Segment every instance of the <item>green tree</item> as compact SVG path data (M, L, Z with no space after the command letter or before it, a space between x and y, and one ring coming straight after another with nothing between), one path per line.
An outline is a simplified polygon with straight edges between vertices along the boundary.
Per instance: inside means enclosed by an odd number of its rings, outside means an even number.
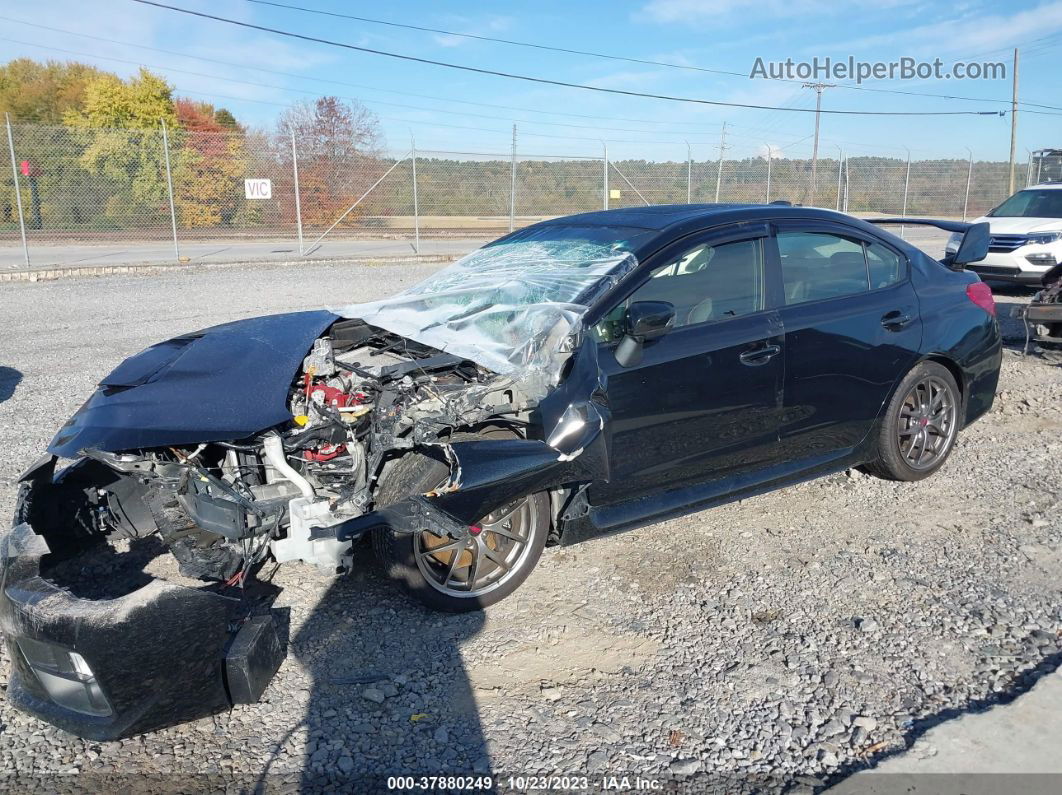
M114 191L105 203L104 214L117 223L131 222L141 225L162 224L167 210L167 194L161 125L164 121L172 132L177 133L177 118L170 86L161 78L142 68L136 76L125 81L108 73L90 81L86 87L82 109L65 114L65 123L78 133L84 146L80 161L83 167L92 174L109 182Z

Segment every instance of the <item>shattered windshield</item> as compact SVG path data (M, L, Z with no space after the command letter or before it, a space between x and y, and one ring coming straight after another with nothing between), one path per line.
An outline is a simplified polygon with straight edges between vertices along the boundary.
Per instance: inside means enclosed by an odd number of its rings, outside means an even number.
M467 358L497 372L515 374L522 370L545 368L565 338L573 332L591 302L637 264L632 251L651 234L650 230L622 227L550 225L523 230L477 250L416 285L386 300L344 307L337 312L345 317L357 318L432 347Z

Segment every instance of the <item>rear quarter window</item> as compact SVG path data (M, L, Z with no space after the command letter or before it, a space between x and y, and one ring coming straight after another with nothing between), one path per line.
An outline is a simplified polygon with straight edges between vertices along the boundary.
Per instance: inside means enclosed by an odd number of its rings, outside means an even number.
M866 247L866 256L871 289L879 289L901 281L906 276L904 259L891 249L879 243L868 243Z

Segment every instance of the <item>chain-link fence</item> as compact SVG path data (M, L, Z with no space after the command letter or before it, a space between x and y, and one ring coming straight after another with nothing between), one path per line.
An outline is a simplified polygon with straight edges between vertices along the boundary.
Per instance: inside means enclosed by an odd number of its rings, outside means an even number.
M0 180L0 249L25 245L27 263L44 247L137 244L165 245L180 259L182 244L283 240L286 245L262 250L287 256L317 252L322 240L377 239L409 240L418 252L422 236L484 238L546 218L607 208L690 202L758 203L782 200L858 213L879 213L971 218L982 214L1007 196L1008 164L967 159L929 160L875 156L822 157L813 165L811 159L776 156L698 160L683 150L673 160L536 155L501 146L495 153L419 150L370 153L344 150L319 140L301 141L289 136L259 132L206 133L177 129L137 130L10 124L7 130L11 166Z

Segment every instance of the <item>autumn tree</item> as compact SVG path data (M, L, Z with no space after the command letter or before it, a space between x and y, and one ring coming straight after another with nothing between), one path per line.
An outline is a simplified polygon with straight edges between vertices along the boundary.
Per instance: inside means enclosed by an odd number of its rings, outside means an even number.
M42 63L26 58L19 58L0 66L0 113L9 113L13 122L55 125L62 123L65 114L81 108L87 84L105 74L95 67L75 62L64 63L53 61Z
M52 221L76 223L86 216L71 194L82 189L88 178L78 164L79 150L66 145L65 131L60 127L64 114L81 106L87 83L103 74L100 70L82 63L40 62L20 57L0 66L0 113L8 114L14 126L13 135L18 160L29 162L35 171L27 184L22 185L24 210L31 229L40 228L42 215ZM9 171L0 183L0 221L14 225L17 221L14 184ZM54 190L61 185L65 190Z
M175 158L174 189L179 222L187 228L231 226L244 200L241 181L246 169L246 157L243 134L227 125L228 121L236 122L228 111L218 111L210 104L178 98L174 104L178 125L174 138L177 149Z
M379 156L381 136L377 116L356 101L345 101L333 96L325 96L313 102L301 101L294 104L281 115L277 125L280 138L286 140L293 136L298 151L303 220L308 225L329 224L382 173ZM282 144L278 151L285 152Z

